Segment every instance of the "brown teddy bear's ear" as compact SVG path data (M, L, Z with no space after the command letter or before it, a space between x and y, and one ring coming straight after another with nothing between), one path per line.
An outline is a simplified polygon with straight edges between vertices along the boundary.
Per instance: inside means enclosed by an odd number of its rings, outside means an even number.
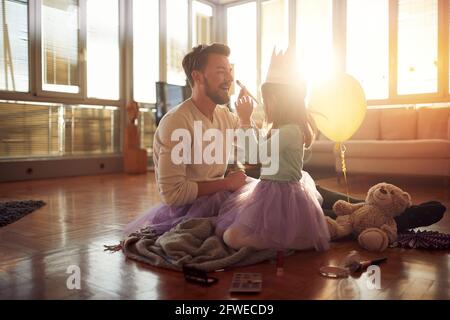
M402 195L404 199L408 202L408 206L412 205L411 204L411 195L410 197L409 193L405 192L404 191Z

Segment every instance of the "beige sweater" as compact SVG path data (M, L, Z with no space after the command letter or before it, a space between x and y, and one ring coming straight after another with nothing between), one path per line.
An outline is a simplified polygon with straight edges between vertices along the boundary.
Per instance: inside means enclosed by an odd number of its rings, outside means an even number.
M239 121L238 117L223 106L217 106L214 111L212 123L195 105L190 98L167 113L160 122L155 134L153 155L154 159L157 184L163 203L170 205L181 205L191 203L197 198L198 188L197 182L217 180L223 178L226 170L230 152L226 150L226 143L224 143L223 157L219 163L206 164L203 160L198 164L194 164L194 144L197 143L201 150L211 144L209 141L203 142L202 136L194 135L194 121L201 121L202 133L208 129L218 129L222 133L223 141L226 141L226 129L235 129L239 127ZM172 135L175 129L186 129L192 139L189 144L192 146L191 151L190 164L177 164L172 161L172 149L180 147L182 139L178 137L172 142ZM181 151L177 153L184 155Z

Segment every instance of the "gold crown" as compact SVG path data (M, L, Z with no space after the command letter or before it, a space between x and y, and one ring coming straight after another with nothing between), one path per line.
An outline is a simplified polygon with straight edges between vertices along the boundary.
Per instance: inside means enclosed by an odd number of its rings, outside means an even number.
M280 51L279 53L276 53L276 49L274 48L271 59L265 82L270 83L274 83L291 85L296 86L304 86L304 80L300 75L297 69L296 64L295 54L294 50L289 46L285 52Z

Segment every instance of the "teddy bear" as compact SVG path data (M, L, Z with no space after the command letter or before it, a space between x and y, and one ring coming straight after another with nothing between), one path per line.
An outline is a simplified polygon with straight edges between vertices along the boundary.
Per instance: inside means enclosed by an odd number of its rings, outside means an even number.
M384 251L389 245L397 240L397 226L394 217L398 216L407 208L411 205L411 198L409 194L393 184L383 182L375 185L369 189L365 202L353 204L339 199L333 206L333 210L338 217L334 220L328 217L326 218L332 241L352 234L358 237L359 244L365 249L371 251Z

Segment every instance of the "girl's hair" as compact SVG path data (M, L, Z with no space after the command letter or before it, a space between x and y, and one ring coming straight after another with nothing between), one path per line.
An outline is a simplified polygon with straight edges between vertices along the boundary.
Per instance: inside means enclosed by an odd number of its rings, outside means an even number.
M269 112L271 114L267 114L268 110L265 108L267 122L272 123L273 128L277 128L285 124L298 124L303 133L306 148L310 147L314 139L317 128L313 119L307 111L305 105L305 89L303 88L284 84L268 83L264 83L261 88L263 98L267 103L269 97L273 97L274 104Z

